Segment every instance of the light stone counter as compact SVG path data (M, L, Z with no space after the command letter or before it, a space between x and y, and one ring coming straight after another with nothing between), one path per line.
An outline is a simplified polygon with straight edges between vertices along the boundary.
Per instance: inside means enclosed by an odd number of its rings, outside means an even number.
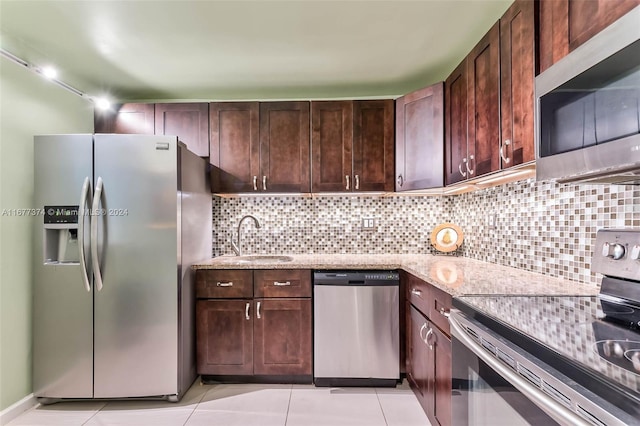
M401 269L445 291L453 296L474 295L597 295L598 288L590 285L513 268L462 257L429 255L425 254L397 255L333 254L313 254L311 255L287 255L293 259L289 262L262 261L242 262L235 256L223 256L192 265L192 269L327 269L340 270Z

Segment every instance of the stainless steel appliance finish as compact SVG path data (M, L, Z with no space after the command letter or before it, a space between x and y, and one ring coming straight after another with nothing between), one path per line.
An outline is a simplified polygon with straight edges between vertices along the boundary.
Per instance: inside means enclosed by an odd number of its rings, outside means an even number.
M399 372L399 274L395 271L315 271L314 276L314 383L318 386L347 386L352 385L395 386L400 377Z
M610 426L631 424L633 417L584 387L580 386L567 376L473 319L456 309L451 311L450 319L453 349L453 376L458 385L453 387L457 394L453 401L454 424L464 425L479 424L516 424L602 425Z
M261 229L261 224L259 220L255 216L251 215L244 215L240 220L238 224L237 231L237 243L233 241L233 236L231 239L231 243L233 251L235 252L237 256L242 256L242 245L241 230L242 224L245 220L250 218L254 220L255 225L257 229Z
M538 180L552 179L565 182L640 184L640 24L640 6L631 11L545 71L536 77L536 143L537 153L536 170Z
M157 397L177 401L195 380L193 275L189 264L211 256L211 203L205 161L187 150L175 137L138 135L50 135L35 137L35 203L38 208L55 210L56 206L76 206L76 223L42 223L41 219L35 221L34 286L34 395L43 403L63 399ZM75 227L77 234L78 261L61 261L51 258L51 227Z

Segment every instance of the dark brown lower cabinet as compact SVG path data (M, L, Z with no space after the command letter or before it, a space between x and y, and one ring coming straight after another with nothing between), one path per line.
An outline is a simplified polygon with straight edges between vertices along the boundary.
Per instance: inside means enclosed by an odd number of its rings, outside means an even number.
M197 374L212 375L253 375L253 322L248 314L251 308L252 300L225 299L223 300L200 300L196 301L197 343Z
M252 299L198 300L196 305L197 339L197 373L203 375L238 376L264 375L299 376L312 374L311 360L312 356L311 345L311 299L306 298L298 299Z
M407 301L406 313L407 325L407 362L406 371L408 380L417 398L427 415L432 425L451 425L451 393L452 389L451 376L451 340L430 321L417 309Z
M253 373L257 375L311 375L311 299L306 299L258 299L254 302L256 306L256 313L253 330L254 340L254 358Z

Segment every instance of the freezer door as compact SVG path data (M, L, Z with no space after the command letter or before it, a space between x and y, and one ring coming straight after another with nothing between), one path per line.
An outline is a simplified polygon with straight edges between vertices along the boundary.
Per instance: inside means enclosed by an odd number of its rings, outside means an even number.
M34 251L33 256L34 285L33 294L33 390L36 397L45 398L89 398L93 396L93 292L86 289L79 260L78 239L73 238L74 227L77 234L77 224L45 224L45 216L41 214L33 218ZM92 135L52 135L34 137L34 196L36 209L53 208L52 206L79 206L84 180L92 177Z
M94 394L97 398L153 396L177 394L178 320L178 231L177 227L178 201L177 138L168 136L126 135L95 135L95 179L103 181L103 191L99 203L93 202L99 209L97 246L103 287L95 292L95 339Z

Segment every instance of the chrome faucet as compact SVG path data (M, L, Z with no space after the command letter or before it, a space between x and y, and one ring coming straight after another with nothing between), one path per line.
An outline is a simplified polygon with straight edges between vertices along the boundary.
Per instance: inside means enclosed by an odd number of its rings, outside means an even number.
M245 219L250 218L254 220L257 229L261 229L261 224L259 220L255 216L251 215L244 215L241 219L238 225L237 233L238 233L237 243L233 241L233 235L231 241L232 248L234 252L235 252L237 256L242 256L241 239L241 228L242 224Z

